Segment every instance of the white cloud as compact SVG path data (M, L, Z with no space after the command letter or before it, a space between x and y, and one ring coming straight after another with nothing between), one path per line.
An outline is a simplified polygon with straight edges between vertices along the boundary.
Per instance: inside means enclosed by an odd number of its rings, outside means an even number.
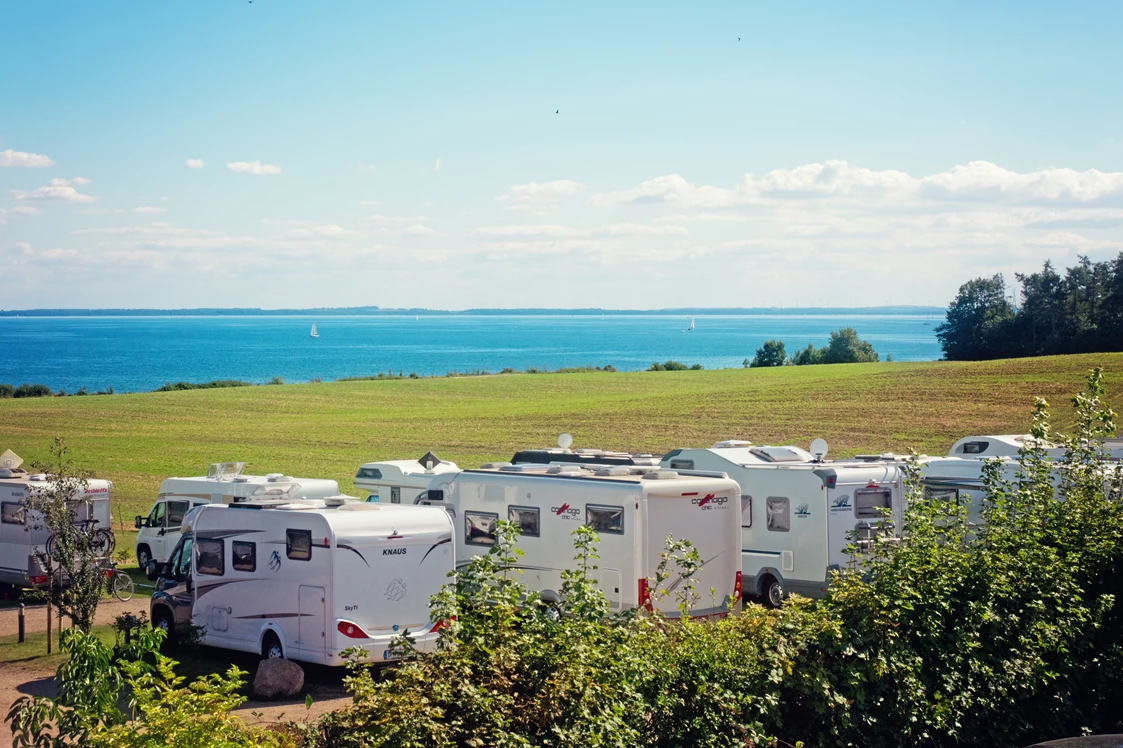
M0 151L0 167L13 168L37 168L50 167L54 165L53 160L44 155L26 152L21 152L9 149Z
M203 159L188 159L184 162L187 168L194 169L200 169L204 168L205 164Z
M1109 197L1123 198L1123 172L1102 172L1092 169L1081 172L1067 168L1050 168L1023 174L1011 171L986 161L976 161L963 165L959 165L948 171L923 178L920 182L920 194L925 197L970 200L1000 200L1006 198L1017 198L1048 202L1087 202Z
M26 242L15 242L8 247L8 252L11 254L24 257L32 255L34 252L32 245Z
M427 216L423 215L401 216L394 216L379 214L374 214L369 216L364 220L370 223L378 224L399 223L422 223L428 220Z
M92 181L81 177L77 177L70 180L62 178L53 179L45 186L29 192L13 190L12 193L16 200L25 200L49 202L95 202L98 198L80 193L72 185L84 186Z
M377 171L378 167L373 164L358 164L358 170L361 172L372 172Z
M282 173L282 167L268 164L264 164L257 160L249 162L240 161L227 163L228 169L237 173L246 173L256 175L274 175Z
M433 169L435 171L439 171L441 164L441 159L439 156L435 161Z
M165 212L165 208L156 206L139 206L132 209L132 213L145 214L157 214Z
M323 238L334 239L349 236L356 233L352 230L348 230L334 224L326 224L324 225L314 225L301 228L295 228L288 231L287 236L297 239L319 239Z
M431 237L441 236L441 233L428 227L419 224L410 226L401 230L399 233L406 236Z
M650 226L641 224L623 223L590 228L579 228L552 224L534 225L514 225L481 227L468 231L469 236L488 238L509 238L526 237L530 238L553 237L561 238L603 236L686 236L689 232L684 227L671 225L661 226Z
M41 211L37 208L30 206L17 206L10 208L0 208L0 223L6 223L6 216L29 216L40 215Z
M553 202L561 198L571 196L584 190L585 186L581 183L571 180L558 180L542 183L533 182L525 184L512 185L507 192L495 199L502 201L510 201L514 203L548 203Z

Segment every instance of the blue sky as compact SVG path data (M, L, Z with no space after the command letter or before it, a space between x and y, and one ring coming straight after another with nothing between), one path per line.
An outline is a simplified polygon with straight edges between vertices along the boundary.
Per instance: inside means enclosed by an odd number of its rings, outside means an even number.
M0 308L75 306L599 306L603 307L945 304L961 282L978 275L1033 269L1048 257L1064 265L1081 253L1103 260L1123 250L1123 56L1118 53L1123 3L954 3L731 3L399 4L364 2L9 2L0 27L0 257L8 281L0 284Z

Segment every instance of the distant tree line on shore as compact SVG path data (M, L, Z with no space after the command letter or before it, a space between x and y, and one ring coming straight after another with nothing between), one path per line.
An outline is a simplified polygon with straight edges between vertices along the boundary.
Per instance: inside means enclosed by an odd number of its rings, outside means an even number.
M1017 301L1009 295L1002 274L977 278L962 285L947 310L946 319L935 331L947 360L979 360L1079 353L1123 351L1123 252L1113 261L1092 262L1085 256L1061 274L1056 271L1051 261L1046 261L1040 271L1029 275L1017 274Z
M753 359L744 359L743 366L747 368L776 367L774 366L877 362L881 359L870 343L859 338L855 328L845 327L831 333L828 344L820 348L810 344L789 357L786 353L785 343L781 340L767 340L756 350Z

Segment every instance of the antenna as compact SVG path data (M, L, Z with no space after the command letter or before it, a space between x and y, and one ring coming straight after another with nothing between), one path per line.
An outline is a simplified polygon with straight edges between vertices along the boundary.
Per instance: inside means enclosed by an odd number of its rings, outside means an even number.
M0 468L11 469L19 468L23 461L13 452L9 449L4 452L0 457Z
M430 451L417 461L423 466L427 472L431 472L441 461L437 456Z
M571 434L564 432L559 435L557 442L559 447L563 450L568 451L573 442L573 438Z
M828 452L828 444L823 438L818 438L812 441L809 451L815 456L815 462L821 462Z

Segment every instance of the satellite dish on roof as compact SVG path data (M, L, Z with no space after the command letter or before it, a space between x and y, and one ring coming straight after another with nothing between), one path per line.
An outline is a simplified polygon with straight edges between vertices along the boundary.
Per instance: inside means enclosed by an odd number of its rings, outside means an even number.
M811 442L809 451L814 455L817 461L822 460L828 452L828 444L823 438L817 438Z
M564 450L568 450L573 442L573 437L568 433L564 432L559 435L557 442L559 447Z
M430 451L417 461L428 471L432 471L442 461Z
M23 462L21 458L9 449L4 452L0 457L0 468L11 469L17 469Z

